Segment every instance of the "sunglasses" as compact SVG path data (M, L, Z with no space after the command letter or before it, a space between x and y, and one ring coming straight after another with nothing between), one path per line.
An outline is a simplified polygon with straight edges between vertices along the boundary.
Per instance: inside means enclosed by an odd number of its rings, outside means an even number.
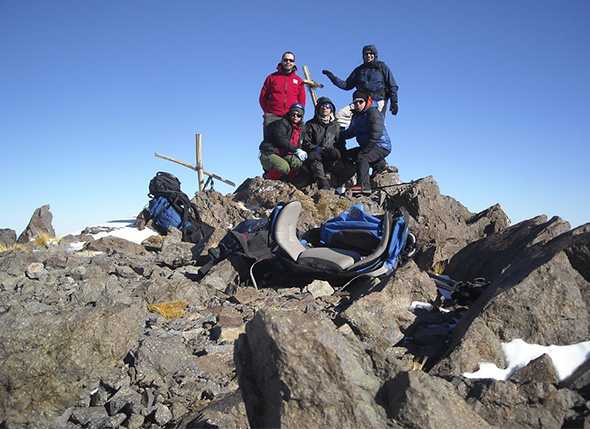
M289 63L294 63L295 61L295 59L285 58L284 59L283 57L282 62Z
M354 101L353 99L353 104L363 104L367 102L363 99L355 99Z
M293 112L289 114L291 115L289 116L296 117L302 118L303 116L303 114L297 112Z

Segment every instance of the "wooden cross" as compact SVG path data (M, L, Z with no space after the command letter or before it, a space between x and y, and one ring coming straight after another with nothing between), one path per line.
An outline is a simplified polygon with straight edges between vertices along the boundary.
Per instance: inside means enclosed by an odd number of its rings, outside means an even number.
M169 156L160 154L156 152L154 156L158 158L170 161L188 168L197 172L198 186L198 192L203 191L210 180L212 184L213 179L218 180L235 188L235 183L216 174L204 170L203 166L202 149L202 137L200 133L195 133L195 165L175 159ZM208 176L207 182L204 182L204 175Z
M303 64L303 70L305 79L303 81L305 85L307 85L315 108L316 105L317 107L317 102L318 98L316 92L316 88L323 88L323 84L321 84L313 80L312 81L311 75L307 66Z

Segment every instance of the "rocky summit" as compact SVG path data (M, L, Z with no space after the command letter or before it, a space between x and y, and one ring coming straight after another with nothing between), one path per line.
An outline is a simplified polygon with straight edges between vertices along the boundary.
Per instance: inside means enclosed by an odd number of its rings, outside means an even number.
M38 235L54 236L48 205L36 210L26 231L19 236L6 228L0 232L0 428L150 428L441 428L518 427L531 428L590 427L590 366L588 361L563 378L550 355L544 353L508 373L506 380L466 378L485 361L506 369L505 344L517 339L542 346L565 346L590 341L590 223L573 229L563 219L540 216L512 225L498 204L474 214L452 197L442 195L433 177L400 184L396 173L388 172L380 176L381 191L361 197L310 188L300 190L286 183L249 178L229 196L206 190L192 198L203 222L214 228L202 254L177 231L151 237L140 244L111 236L96 239L94 228L61 239L37 240ZM215 248L228 231L245 219L265 218L278 203L299 200L304 208L297 227L304 232L359 202L370 212L380 215L384 199L402 210L417 241L416 253L392 274L374 281L361 278L344 288L319 280L298 284L280 271L265 288L255 288L232 257L219 262L204 275L198 273L208 249Z

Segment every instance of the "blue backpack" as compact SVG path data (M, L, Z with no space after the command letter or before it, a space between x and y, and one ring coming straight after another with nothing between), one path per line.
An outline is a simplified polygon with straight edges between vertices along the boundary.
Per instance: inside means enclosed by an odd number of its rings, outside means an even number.
M160 196L149 201L148 208L150 217L156 225L164 231L166 231L171 227L181 230L182 220L181 216L166 197Z

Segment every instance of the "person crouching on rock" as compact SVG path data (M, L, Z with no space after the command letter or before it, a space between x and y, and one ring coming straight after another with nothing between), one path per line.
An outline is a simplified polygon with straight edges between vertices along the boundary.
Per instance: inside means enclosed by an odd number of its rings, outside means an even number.
M370 166L375 174L381 172L387 167L385 159L391 151L391 143L384 124L384 115L379 112L368 93L358 90L353 93L353 116L349 127L340 133L345 140L355 137L359 147L351 149L346 152L346 157L355 161L357 168L358 187L351 190L366 193L371 193L369 170Z
M340 132L340 127L334 116L335 110L335 106L329 98L325 97L320 97L317 103L314 117L305 124L305 129L303 143L303 148L308 154L308 164L314 180L320 189L329 189L331 186L330 180L326 173L333 173L335 163L341 158L341 154L337 147L338 147Z
M263 177L269 179L293 181L297 175L308 155L302 148L304 107L300 104L296 104L291 105L287 113L283 118L268 125L264 132L264 140L260 145L260 161L265 172Z

